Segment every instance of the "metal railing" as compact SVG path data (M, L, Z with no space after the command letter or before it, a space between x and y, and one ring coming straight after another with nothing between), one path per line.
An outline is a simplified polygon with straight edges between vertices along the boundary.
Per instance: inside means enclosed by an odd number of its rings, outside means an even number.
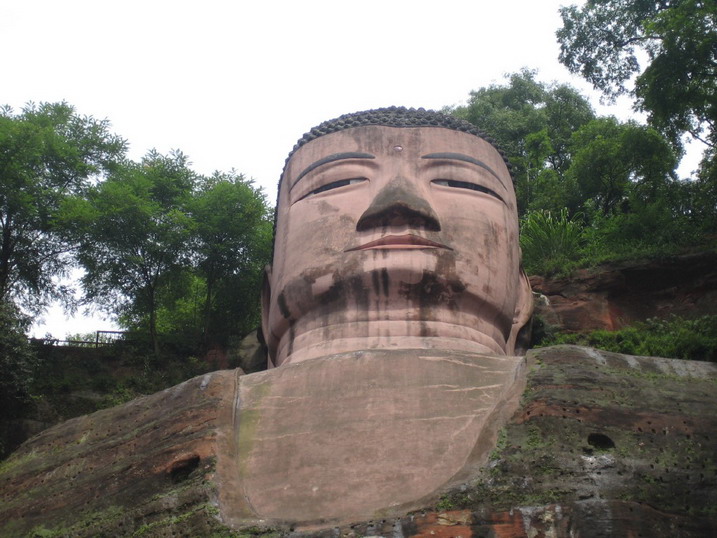
M99 330L95 332L95 340L68 340L49 338L31 338L30 341L41 342L45 345L56 346L81 347L97 347L112 345L121 340L128 334L128 331L113 331Z

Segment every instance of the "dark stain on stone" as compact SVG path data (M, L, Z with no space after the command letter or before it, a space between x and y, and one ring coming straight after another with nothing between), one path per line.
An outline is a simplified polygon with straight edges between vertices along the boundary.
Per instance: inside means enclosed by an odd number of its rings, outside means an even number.
M380 291L379 287L380 287L378 271L373 270L371 273L372 283L374 291L377 295L381 292Z
M322 293L318 296L319 302L324 305L336 302L345 297L345 286L343 281L339 280L334 282L329 288L329 289Z
M465 287L462 282L455 280L444 280L438 277L436 273L429 271L424 271L421 280L414 284L402 283L400 293L412 302L418 303L421 309L434 307L438 305L445 304L452 310L457 307L454 295L458 292L463 291Z
M452 292L456 293L460 293L464 291L465 291L466 287L464 283L458 280L452 280L448 282L448 284Z
M295 332L295 321L291 320L293 321L290 321L289 332L288 353L289 357L293 352L294 348Z
M277 301L279 307L282 315L285 319L290 319L290 312L287 305L285 296L282 291L278 296Z
M358 308L362 310L369 310L369 294L367 289L360 277L354 277L349 280L353 297L356 302Z
M421 319L419 326L419 333L421 337L425 337L434 336L433 332L429 329L428 325L424 319Z
M389 291L389 278L388 271L385 267L381 270L381 274L382 290L384 295L388 297Z
M353 276L346 279L337 276L330 288L318 296L319 302L330 307L327 311L333 311L339 309L346 309L349 297L353 299L359 309L367 310L369 306L369 300L370 294L361 276ZM378 278L372 284L378 288Z

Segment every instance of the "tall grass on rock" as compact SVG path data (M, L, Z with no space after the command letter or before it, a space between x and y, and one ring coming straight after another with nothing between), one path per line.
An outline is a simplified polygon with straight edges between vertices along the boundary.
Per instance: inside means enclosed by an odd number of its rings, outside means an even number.
M586 333L564 334L555 335L540 342L539 347L562 344L572 344L593 347L623 354L645 356L656 356L679 359L717 362L717 315L706 315L692 319L688 319L674 315L665 319L651 318L616 331L597 330Z
M542 210L530 212L521 221L521 232L520 243L522 250L525 270L530 274L536 274L547 275L564 271L576 262L580 256L580 250L583 240L583 229L582 224L573 218L569 217L567 209L563 208L558 213Z

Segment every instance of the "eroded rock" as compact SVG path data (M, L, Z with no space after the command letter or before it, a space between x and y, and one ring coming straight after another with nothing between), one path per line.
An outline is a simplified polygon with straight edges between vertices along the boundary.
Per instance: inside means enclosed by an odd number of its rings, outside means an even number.
M536 312L549 324L562 331L572 332L598 330L616 330L651 317L666 317L672 314L689 318L710 314L717 314L717 253L710 251L652 261L636 261L604 265L597 268L580 270L568 278L548 278L537 276L530 277L531 286L541 297L536 302Z
M316 391L302 390L302 376L319 363L310 361L238 378L235 372L207 374L161 393L63 423L26 442L1 468L0 535L22 536L38 528L74 536L130 535L142 529L152 536L181 532L199 536L251 528L255 536L265 531L288 536L629 536L710 536L717 532L717 449L713 439L717 426L717 365L708 363L626 356L572 345L531 351L526 386L521 403L495 442L488 443L471 433L482 429L470 419L458 427L447 427L445 404L456 410L455 386L437 399L433 390L458 372L424 370L424 374L397 384L378 363L371 364L374 380L358 378L356 371L341 383L326 368ZM337 497L365 487L370 497L378 490L394 491L395 499L380 498L385 507L365 518L351 501L344 523L327 511L325 518L305 498L322 479L335 483ZM319 464L335 468L298 475L298 483L286 475L287 459L312 457ZM457 473L430 486L430 475L458 453L467 454ZM298 425L291 414L291 402L316 408L315 418ZM429 493L415 489L414 501L404 502L398 497L411 498L413 477L435 489ZM291 436L307 438L306 452L292 448ZM238 458L222 459L231 445L240 451ZM229 461L244 469L234 474L224 466ZM405 456L379 462L392 450ZM355 416L356 423L337 423L336 418ZM287 386L273 376L280 374L296 383ZM239 444L230 432L239 419ZM478 400L462 402L470 409L479 409ZM281 492L284 485L295 489L295 496ZM404 372L397 362L390 371ZM341 498L332 505L343 510ZM431 402L439 402L432 416ZM474 379L459 382L475 386Z

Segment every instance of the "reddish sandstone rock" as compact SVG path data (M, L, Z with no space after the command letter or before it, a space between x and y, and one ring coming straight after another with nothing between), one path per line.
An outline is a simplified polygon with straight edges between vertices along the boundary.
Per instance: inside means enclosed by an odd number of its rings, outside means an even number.
M339 529L342 536L365 535L392 536L398 527L404 536L521 537L549 536L590 538L620 536L669 537L700 537L717 535L717 449L714 440L717 422L717 364L631 356L572 346L559 346L529 352L530 371L522 405L506 428L488 464L437 504L442 510L426 510L396 520L374 521ZM337 536L326 531L321 537Z
M466 477L487 459L499 429L516 407L524 381L524 358L498 357L438 350L371 350L340 354L281 367L241 378L237 400L240 404L235 420L238 442L221 452L216 476L223 482L218 495L223 519L238 523L247 519L278 522L289 520L293 526L342 523L376 517L392 517L423 506L452 483Z
M455 385L475 386L474 378L456 379L466 358L444 357L457 369L422 369L412 360L413 372L388 358L375 364L346 356L334 368L347 371L350 382L329 368L325 374L306 368L320 363L311 361L239 378L233 371L209 374L163 392L59 425L24 444L0 469L0 536L24 536L33 529L73 536L120 535L225 535L242 528L247 535L338 536L586 537L635 536L701 537L717 535L717 451L714 439L717 423L717 364L628 356L573 346L559 346L530 352L527 385L520 405L502 431L493 452L479 438L456 473L428 494L414 484L432 487L430 474L465 452L475 422L465 420L460 427L448 428L450 420L460 421L463 411L450 418L448 409L481 409L480 398L444 406L452 397L432 392L443 385L455 395L472 395ZM332 510L347 510L344 501L327 496L314 508L301 497L315 495L314 486L336 488L333 495L355 495L356 515L343 523ZM360 488L365 488L386 506L362 517ZM283 469L291 457L300 457L312 471L293 480ZM370 364L375 378L359 376L362 362ZM380 492L385 488L397 497L388 504ZM354 423L335 419L361 416L361 411L370 411ZM312 417L298 410L307 405L316 410ZM439 401L435 417L430 411L432 401ZM319 464L336 465L334 469L319 470ZM272 452L264 462L259 454ZM414 400L423 391L427 398Z
M536 311L548 324L563 330L574 332L600 329L615 330L650 317L666 317L671 314L689 317L717 313L717 252L705 252L653 261L629 262L605 265L592 269L579 270L569 278L549 278L534 276L530 278L533 291L543 296L536 301Z
M0 513L0 536L24 536L32 530L51 530L62 536L125 535L141 529L165 528L178 518L195 530L195 535L208 534L217 527L215 493L216 488L211 479L215 463L218 426L231 411L224 404L236 385L236 372L224 371L204 375L148 397L142 397L120 406L70 420L43 432L27 442L0 466L0 490L2 494Z
M148 397L61 424L28 441L4 465L0 477L3 494L0 534L19 535L42 528L75 536L116 535L152 528L154 534L189 525L194 536L215 530L220 521L236 529L247 525L300 526L310 529L369 518L380 512L392 517L434 501L443 490L467 476L487 458L500 428L517 406L524 381L524 357L496 357L434 350L354 352L308 361L246 376L227 371L211 373Z

